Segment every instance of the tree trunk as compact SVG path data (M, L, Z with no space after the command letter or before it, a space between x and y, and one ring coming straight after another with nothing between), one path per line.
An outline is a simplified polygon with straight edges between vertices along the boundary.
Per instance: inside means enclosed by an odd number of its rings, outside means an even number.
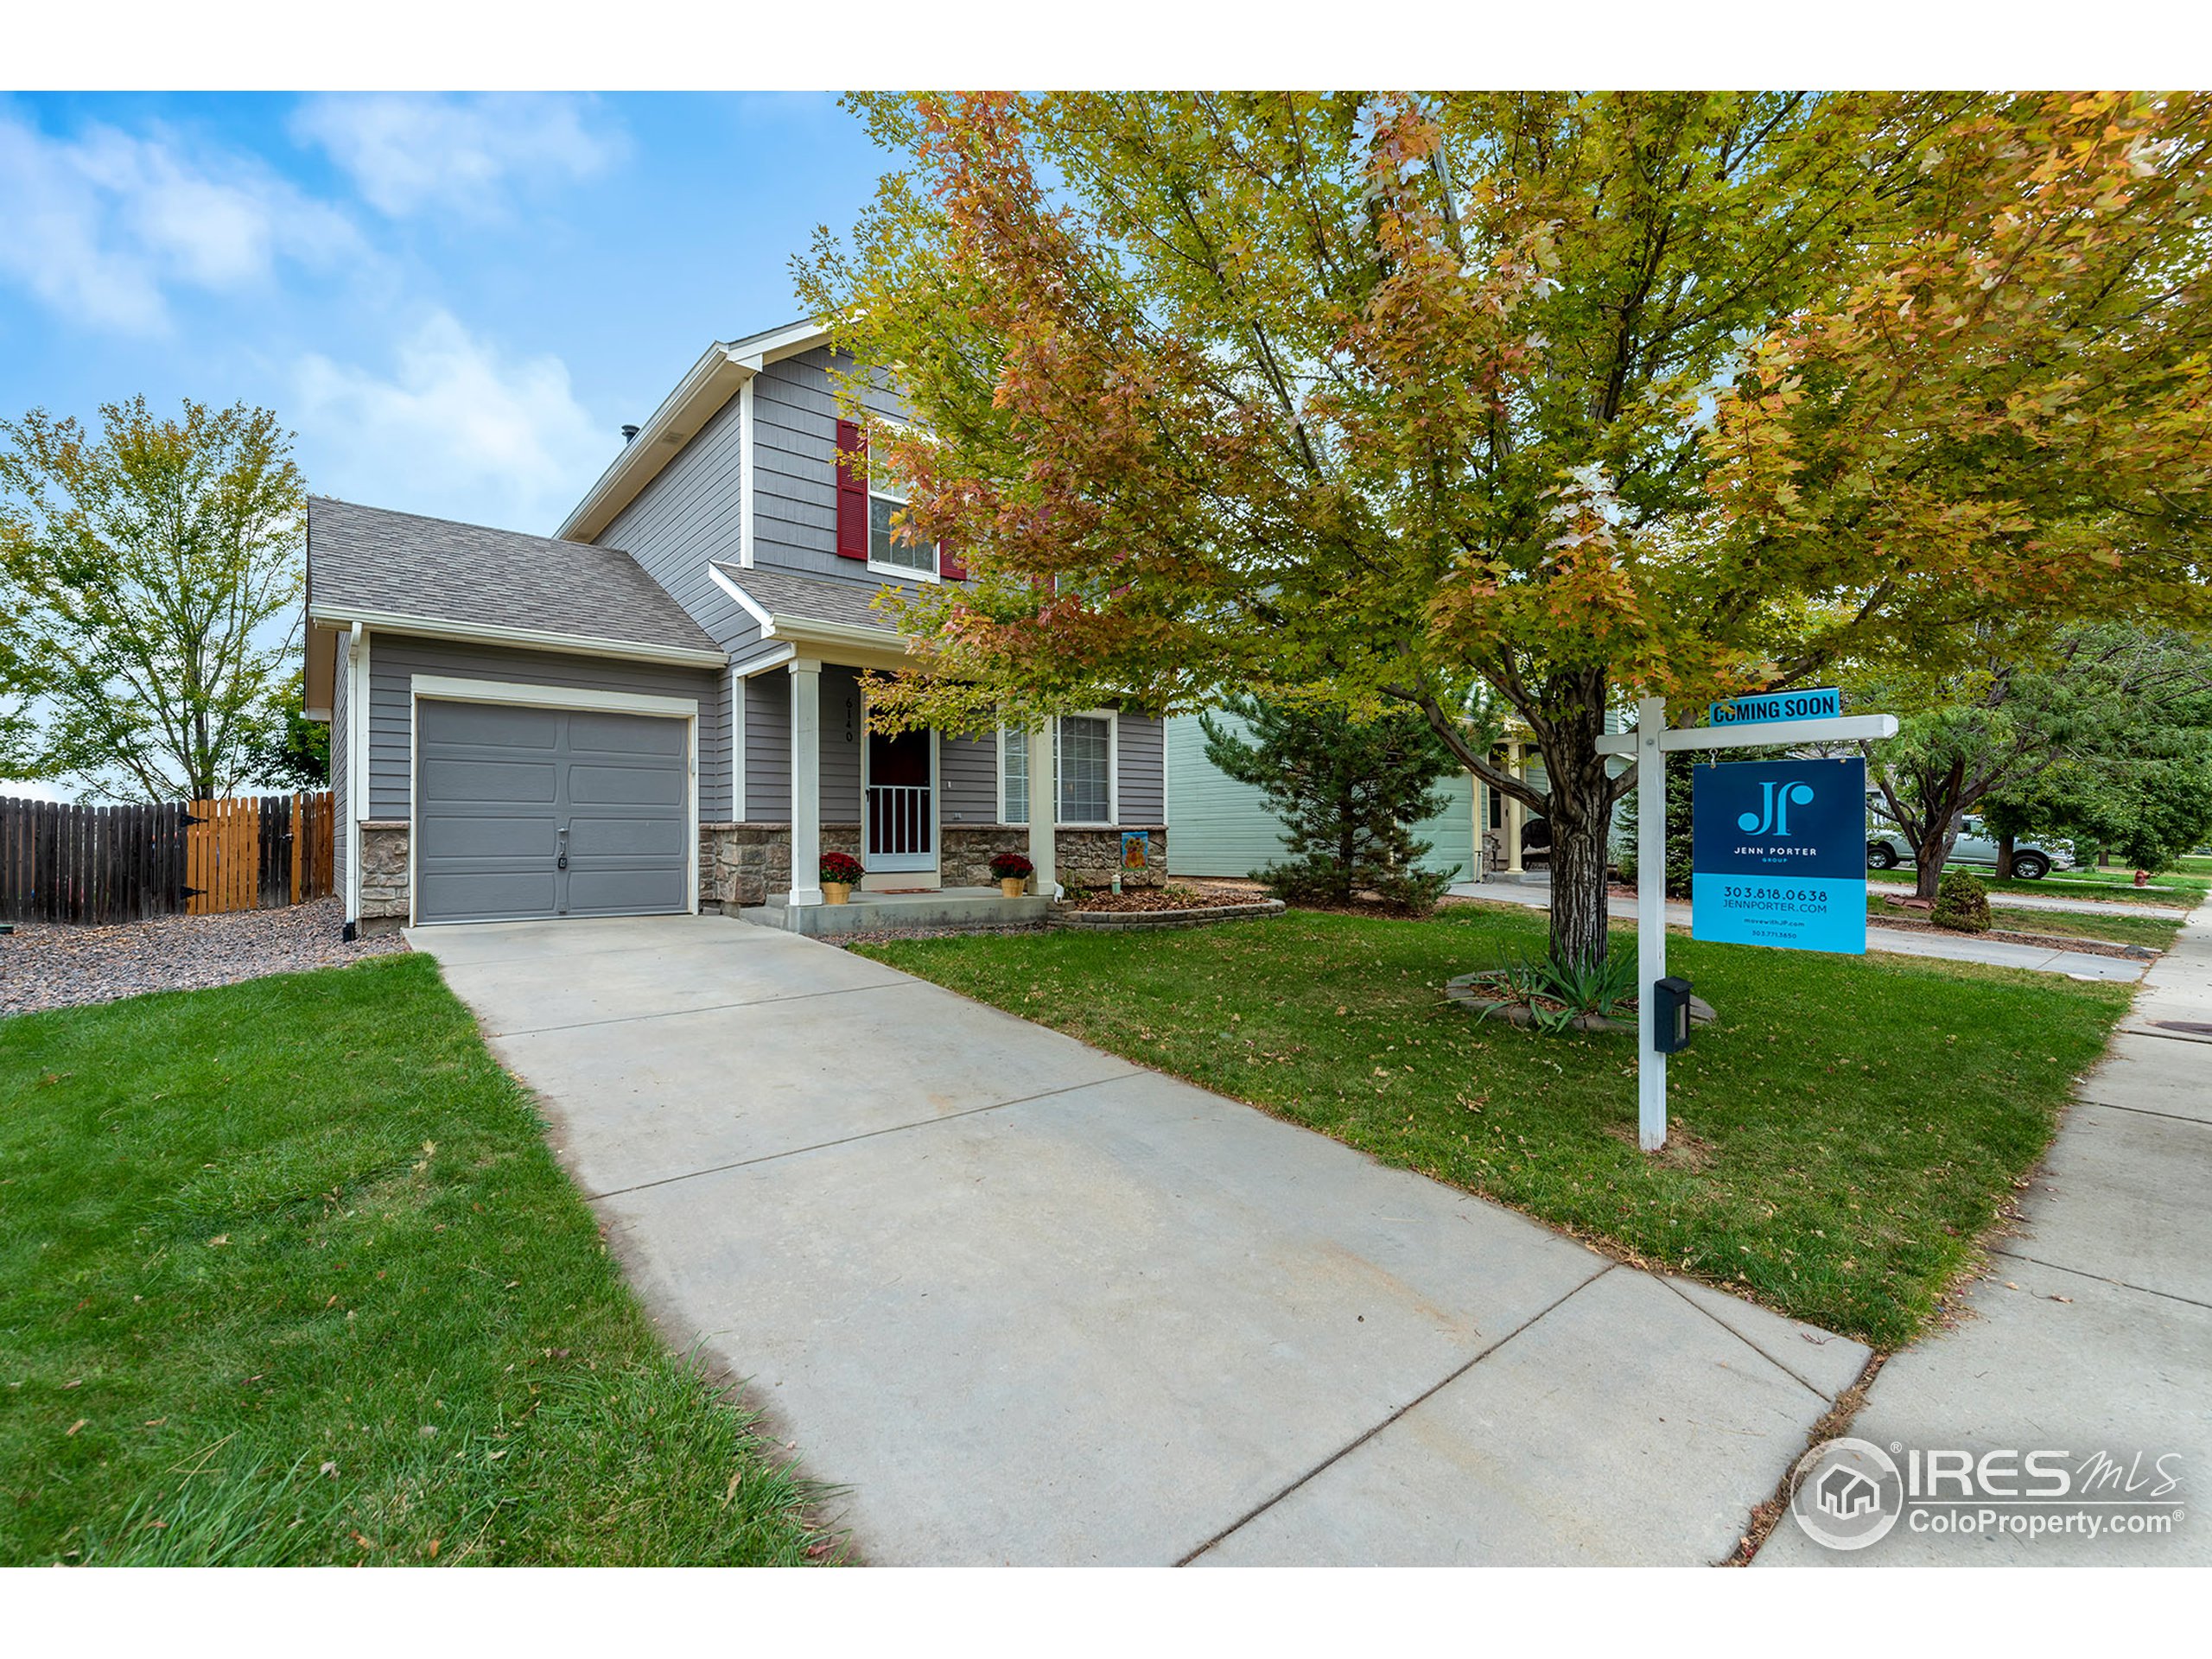
M1932 902L1936 895L1942 873L1955 842L1956 832L1955 824L1947 824L1944 829L1924 838L1920 848L1916 849L1916 897Z
M2012 874L2012 862L2016 837L2009 833L1995 836L1996 854L1994 878L1999 880L2010 879Z
M1607 945L1608 899L1606 879L1607 836L1605 831L1611 804L1599 803L1570 828L1561 814L1553 817L1549 946L1551 959L1561 964L1586 965L1605 960ZM1639 880L1648 879L1639 856ZM1554 787L1554 800L1558 801L1561 791Z
M1604 687L1601 680L1588 687L1588 695L1556 711L1548 730L1540 733L1550 786L1547 816L1551 835L1549 954L1561 966L1586 966L1604 961L1607 950L1607 858L1613 799L1612 779L1595 747L1604 728ZM1664 820L1662 807L1660 826L1663 846Z

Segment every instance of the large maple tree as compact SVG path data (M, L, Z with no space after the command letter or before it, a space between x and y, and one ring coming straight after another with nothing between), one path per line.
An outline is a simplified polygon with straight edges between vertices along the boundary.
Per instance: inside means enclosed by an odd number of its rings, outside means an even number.
M1607 710L1641 693L1688 702L1808 680L1834 663L1939 662L1986 619L2142 615L2204 622L2208 467L2206 180L2212 102L2199 95L1406 94L886 94L852 100L897 162L849 236L823 235L799 266L800 285L860 372L892 377L917 419L874 433L878 455L911 480L906 533L957 543L974 581L919 595L905 620L927 645L878 700L885 719L957 724L1116 699L1156 711L1204 706L1227 690L1324 686L1354 709L1414 704L1474 772L1552 823L1554 956L1584 963L1605 953L1604 849L1613 804L1626 789L1595 751ZM1517 716L1546 763L1542 788L1500 771L1461 715L1478 697Z

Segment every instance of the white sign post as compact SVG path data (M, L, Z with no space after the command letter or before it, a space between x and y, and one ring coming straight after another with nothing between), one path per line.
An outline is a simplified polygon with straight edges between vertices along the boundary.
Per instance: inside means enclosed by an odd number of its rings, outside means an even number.
M1883 715L1789 719L1669 731L1666 727L1663 699L1640 699L1636 732L1600 738L1596 747L1602 755L1633 755L1637 762L1638 974L1639 982L1638 1143L1646 1153L1662 1149L1667 1136L1666 1097L1667 1054L1657 1048L1657 983L1667 976L1665 913L1666 860L1665 756L1679 750L1707 750L1886 738L1897 734L1896 716Z

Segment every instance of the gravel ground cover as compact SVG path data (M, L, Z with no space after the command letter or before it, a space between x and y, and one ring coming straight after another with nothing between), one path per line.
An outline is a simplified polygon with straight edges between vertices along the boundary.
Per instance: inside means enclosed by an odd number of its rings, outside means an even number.
M19 922L13 935L0 935L0 1016L108 1001L149 992L210 988L277 974L342 964L409 949L396 931L342 943L343 903L334 897L286 908L200 916L180 916L101 926Z

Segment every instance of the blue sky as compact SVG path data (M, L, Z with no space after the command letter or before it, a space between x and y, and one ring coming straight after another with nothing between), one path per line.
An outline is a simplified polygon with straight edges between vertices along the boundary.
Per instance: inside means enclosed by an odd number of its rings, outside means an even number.
M297 455L313 489L377 505L550 533L620 445L620 424L645 418L707 344L797 317L789 263L821 223L848 229L886 161L830 94L747 95L42 95L0 98L0 411L38 407L92 419L100 403L143 391L161 409L184 398L266 404L298 434Z

